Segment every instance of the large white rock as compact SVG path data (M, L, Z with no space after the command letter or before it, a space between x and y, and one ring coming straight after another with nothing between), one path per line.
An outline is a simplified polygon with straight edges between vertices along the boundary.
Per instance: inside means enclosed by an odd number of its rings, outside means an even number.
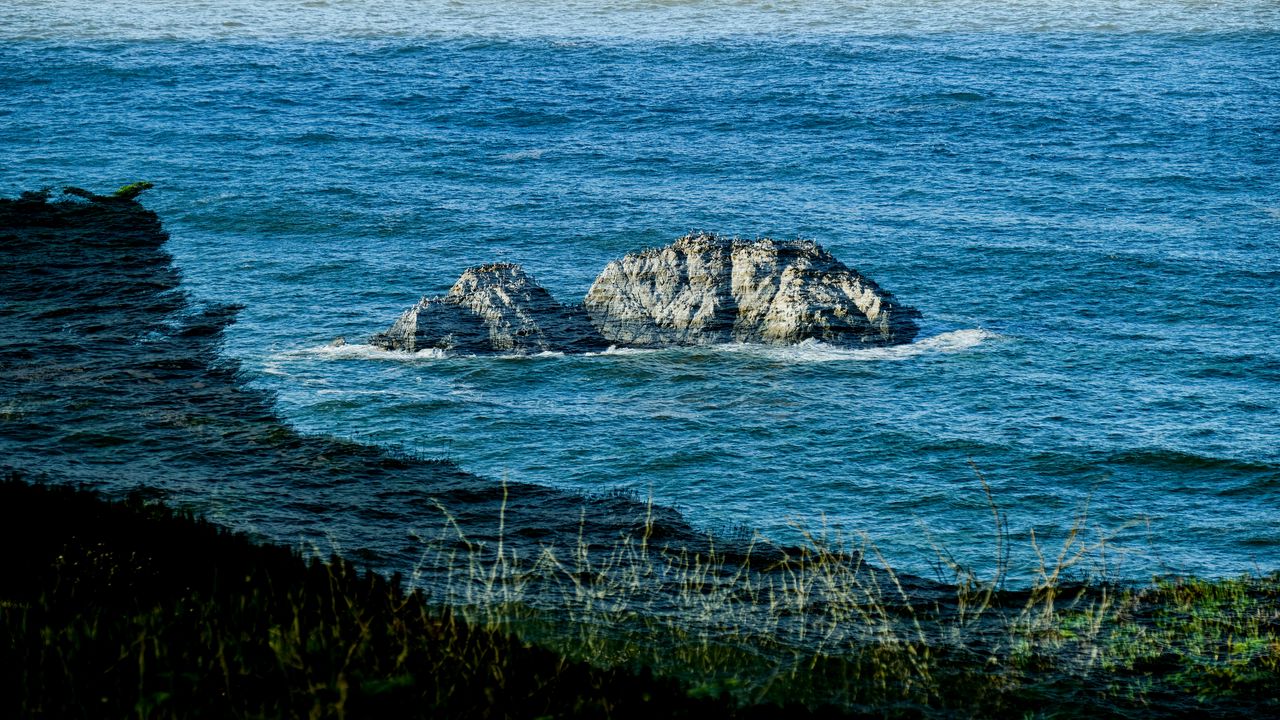
M709 234L692 234L664 247L631 254L609 264L591 287L583 303L593 325L608 342L622 346L654 347L739 342L779 344L794 343L812 338L841 346L886 345L911 342L917 332L918 311L897 303L890 292L840 262L813 241L734 240Z

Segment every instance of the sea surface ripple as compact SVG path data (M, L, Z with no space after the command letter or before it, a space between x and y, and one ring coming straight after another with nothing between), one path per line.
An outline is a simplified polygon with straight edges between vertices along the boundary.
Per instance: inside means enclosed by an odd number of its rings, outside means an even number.
M1029 539L1058 543L1087 508L1087 532L1121 550L1109 572L1227 574L1280 565L1280 312L1280 26L1275 3L1107 3L1067 12L1045 3L891 2L825 13L793 3L657 3L629 14L627 3L536 3L486 15L484 4L430 4L396 21L392 3L74 3L22 2L0 26L0 188L7 197L40 185L79 184L101 191L144 178L158 185L144 200L164 218L186 287L203 300L245 305L225 345L297 428L452 459L470 472L591 493L628 492L682 509L688 521L709 529L741 527L792 540L801 526L868 534L896 564L927 574L938 546L978 566L993 560L994 528L978 472L1009 519L1019 571L1034 565ZM696 229L748 236L811 237L924 313L922 338L912 347L851 351L814 344L488 358L384 353L361 344L422 295L442 293L468 264L517 261L562 301L578 300L607 261ZM377 502L347 490L353 509Z

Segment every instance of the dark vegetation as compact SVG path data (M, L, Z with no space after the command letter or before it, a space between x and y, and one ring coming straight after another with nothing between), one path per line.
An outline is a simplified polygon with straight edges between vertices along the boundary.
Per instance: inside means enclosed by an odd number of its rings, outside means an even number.
M261 543L151 501L141 492L111 503L86 490L28 483L12 475L0 482L0 546L10 550L0 596L0 717L789 717L822 716L1266 717L1280 710L1276 683L1280 673L1280 578L1173 581L1122 594L1109 605L1075 603L1031 625L987 626L1000 636L959 644L935 633L955 628L955 619L919 609L929 630L917 637L891 630L834 652L796 651L789 655L746 638L708 643L705 636L653 627L623 613L603 613L594 625L526 612L520 622L503 625L466 620L464 611L433 603L421 592L405 593L401 578L363 572L340 558L306 560L291 549ZM763 676L775 684L753 703L750 690ZM558 651L536 647L509 631L517 627ZM1009 593L1000 603L1024 607L1026 593ZM907 619L901 607L885 616ZM596 665L572 656L594 655ZM957 611L954 602L934 610Z
M952 563L945 584L896 575L871 544L816 537L799 549L700 538L676 514L623 498L572 498L540 488L497 485L442 462L406 458L357 443L298 435L278 421L269 397L246 387L233 365L217 361L217 345L236 308L195 308L181 292L158 218L135 201L145 182L106 196L75 189L56 202L46 190L0 204L0 522L0 542L9 560L0 576L0 717L635 717L816 715L1097 717L1267 717L1280 715L1280 576L1159 580L1144 588L1116 587L1074 572L1094 549L1073 532L1045 560L1031 587L1013 590ZM354 483L378 501L403 503L441 517L441 534L398 555L364 554L363 566L415 567L413 581L363 571L341 558L305 559L294 550L261 543L151 501L169 488L219 487L266 504L308 498L320 513L343 500L333 489ZM141 483L154 488L111 500L72 487L93 483L114 491ZM993 556L1008 557L1002 517L993 499Z
M217 717L672 717L769 716L781 707L735 712L729 699L690 699L678 682L624 669L599 669L526 644L506 633L470 627L449 609L426 604L421 593L404 593L401 578L365 573L339 558L306 561L291 549L261 544L135 495L117 503L68 487L32 485L11 476L0 483L0 546L9 550L0 592L0 717ZM791 707L787 715L807 714Z

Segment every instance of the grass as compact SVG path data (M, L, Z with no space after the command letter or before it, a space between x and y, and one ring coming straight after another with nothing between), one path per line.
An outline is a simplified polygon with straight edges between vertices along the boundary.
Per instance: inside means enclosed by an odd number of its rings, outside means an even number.
M645 535L622 540L609 556L590 552L582 542L564 558L551 549L525 559L508 547L471 544L447 521L437 537L422 539L423 559L410 579L364 574L338 557L304 559L297 551L261 544L139 498L110 503L84 491L33 485L12 478L0 484L0 531L11 558L0 594L0 716L15 717L491 717L771 716L786 707L788 715L1129 717L1264 716L1280 711L1280 575L1208 580L1170 577L1143 587L1065 584L1061 570L1084 550L1072 535L1032 587L1007 591L956 566L962 582L931 586L897 575L864 537L850 543L813 534L799 549L759 542L745 552L674 553L649 547Z
M1013 591L1004 587L1009 555L1007 522L987 489L996 529L996 571L985 579L940 551L940 564L953 575L941 586L898 575L866 536L852 539L810 534L799 548L777 547L758 538L744 553L672 553L650 549L644 537L622 540L607 558L594 557L581 542L570 558L546 548L538 557L522 558L502 547L471 547L450 527L425 544L421 566L459 568L436 598L477 625L511 632L593 666L643 668L690 683L695 693L730 696L743 705L786 702L878 714L948 713L1089 716L1115 711L1137 716L1196 714L1242 715L1280 712L1280 574L1222 579L1165 578L1141 588L1092 580L1074 571L1083 563L1106 557L1107 538L1085 542L1083 512L1052 552L1031 535L1039 566L1033 583ZM461 564L456 553L459 539L466 548Z
M619 669L602 669L530 646L508 634L470 624L449 609L427 603L421 592L404 592L399 579L363 573L339 558L305 560L291 549L256 544L201 520L137 499L109 503L83 490L33 485L12 477L0 483L0 539L10 552L0 598L0 717L53 717L587 717L724 716L737 712L727 700L691 698L677 681Z
M1148 587L1128 587L1101 581L1068 581L1080 564L1106 557L1107 539L1085 542L1083 513L1052 553L1031 533L1039 570L1031 586L1011 591L1004 587L1009 555L1007 521L987 490L997 531L994 576L985 579L940 551L940 564L952 574L950 582L938 586L899 576L866 536L852 539L810 534L799 548L777 547L758 538L744 553L673 554L649 548L645 538L623 539L608 557L594 559L581 542L572 557L560 558L550 548L530 559L496 548L469 547L459 565L453 529L424 544L423 566L465 568L436 598L479 626L502 629L596 666L642 668L688 682L695 694L728 695L742 705L786 702L875 714L1045 715L1090 717L1113 712L1152 717L1207 713L1229 716L1280 711L1280 574L1211 580L1188 578L1157 579Z

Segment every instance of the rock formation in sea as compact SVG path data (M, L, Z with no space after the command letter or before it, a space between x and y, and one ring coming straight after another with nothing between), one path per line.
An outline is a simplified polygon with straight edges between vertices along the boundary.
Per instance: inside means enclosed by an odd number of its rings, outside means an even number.
M412 352L432 348L471 353L585 352L610 347L659 347L729 343L789 344L814 339L840 346L892 345L910 342L917 333L918 311L896 302L891 293L842 263L812 241L741 240L694 233L662 248L646 250L610 263L594 282L581 306L560 305L515 264L493 264L467 269L444 297L425 298L403 313L391 328L372 337L371 343L382 348Z
M890 292L846 266L813 241L740 240L702 233L688 235L665 247L630 254L608 265L590 288L584 304L594 326L609 343L621 346L656 347L734 342L780 344L796 343L810 338L841 346L890 345L910 342L917 334L919 311L897 303Z
M444 297L424 298L403 313L390 329L371 338L371 344L384 348L411 352L433 348L470 353L501 352L513 353L562 352L581 352L604 349L608 346L591 325L583 309L559 304L545 289L535 283L517 264L499 263L468 268Z

